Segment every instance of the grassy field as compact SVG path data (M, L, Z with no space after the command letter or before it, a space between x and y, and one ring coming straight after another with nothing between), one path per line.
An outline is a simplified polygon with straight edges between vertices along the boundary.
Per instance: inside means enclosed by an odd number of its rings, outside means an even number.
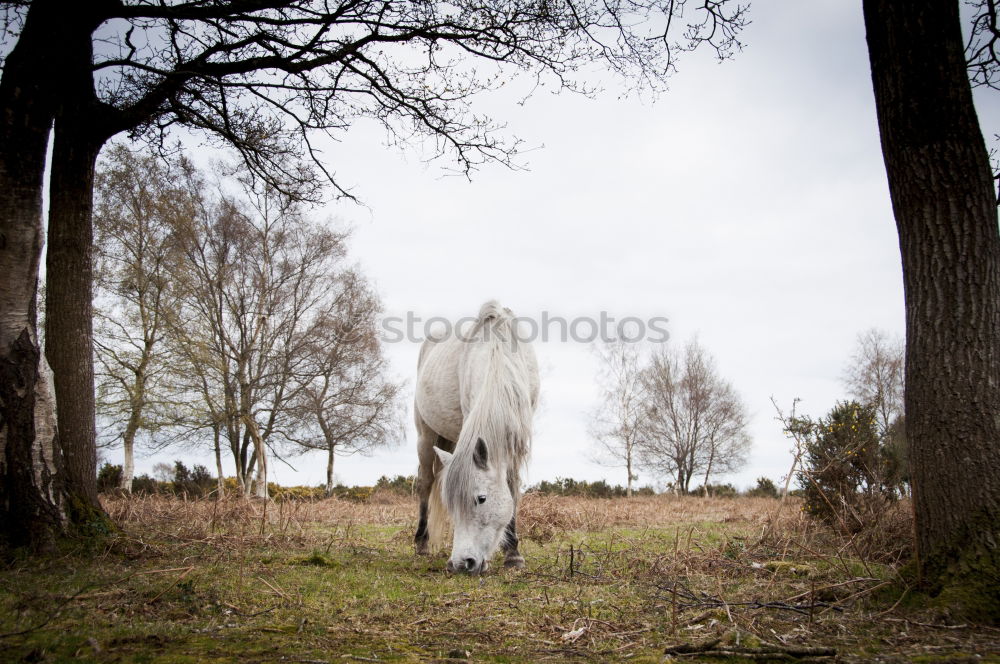
M909 544L904 519L888 519L886 529L867 538L839 539L805 521L794 501L781 508L777 500L652 497L610 500L525 496L520 527L527 569L493 571L479 578L446 574L445 556L415 557L411 542L417 508L411 498L377 493L367 505L335 500L262 504L236 500L188 502L160 497L105 499L106 508L123 530L93 546L42 559L18 559L0 570L0 660L33 662L406 662L675 661L1000 662L1000 630L953 623L944 607L918 608L896 577L897 564Z

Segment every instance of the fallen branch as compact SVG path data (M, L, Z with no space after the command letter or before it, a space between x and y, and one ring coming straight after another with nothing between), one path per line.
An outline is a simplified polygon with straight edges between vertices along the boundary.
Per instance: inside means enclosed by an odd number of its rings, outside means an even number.
M725 646L720 647L721 639L715 639L699 644L683 644L667 648L664 653L668 655L685 656L696 655L722 657L739 657L765 661L769 660L790 661L807 658L836 657L836 650L831 648L804 647L794 646L787 647L777 646L765 646L750 648L744 648Z
M770 609L791 611L808 616L811 610L820 608L843 612L843 607L827 602L815 602L808 604L789 604L782 602L762 602L758 601L746 602L727 602L715 598L711 598L701 602L692 604L681 604L680 609L705 608L742 607L750 609Z
M777 651L765 651L757 652L753 650L737 649L721 649L719 650L709 650L699 654L704 656L717 657L735 657L763 661L794 661L808 659L833 657L837 654L835 650L816 649L818 652L806 653L783 652Z
M834 584L821 587L814 590L809 590L788 598L783 601L786 602L790 602L816 593L823 592L843 586L856 583L873 582L880 582L881 579L866 577L858 577Z
M937 624L921 622L905 618L898 618L886 617L884 620L894 622L903 622L912 625L936 629L959 630L968 628L968 624L949 625L941 624Z

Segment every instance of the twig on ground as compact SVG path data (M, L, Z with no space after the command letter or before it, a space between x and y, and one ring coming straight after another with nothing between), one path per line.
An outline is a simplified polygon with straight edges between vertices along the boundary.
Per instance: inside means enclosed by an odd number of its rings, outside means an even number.
M286 600L290 599L286 593L282 590L272 584L262 577L258 576L257 579L263 583L274 592Z
M698 644L683 644L667 648L664 654L679 656L688 656L693 655L723 657L741 657L751 659L771 660L780 659L792 660L807 658L836 657L836 650L832 648L791 646L791 647L769 645L751 648L745 648L726 646L720 646L721 639L714 639Z
M904 618L896 618L888 617L884 620L892 622L902 622L913 625L930 628L937 629L958 630L967 628L969 624L949 625L926 623Z
M194 565L186 568L177 568L179 569L183 569L182 573L176 577L172 583L151 599L146 602L146 604L151 604L157 600L167 592L173 588L189 573L195 569Z

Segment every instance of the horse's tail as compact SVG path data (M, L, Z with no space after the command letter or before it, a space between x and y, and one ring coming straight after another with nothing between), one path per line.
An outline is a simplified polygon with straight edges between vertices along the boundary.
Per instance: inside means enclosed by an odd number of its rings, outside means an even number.
M442 500L441 493L440 471L437 471L431 486L429 498L427 528L428 532L428 545L431 551L435 552L443 550L447 546L450 522L447 510Z

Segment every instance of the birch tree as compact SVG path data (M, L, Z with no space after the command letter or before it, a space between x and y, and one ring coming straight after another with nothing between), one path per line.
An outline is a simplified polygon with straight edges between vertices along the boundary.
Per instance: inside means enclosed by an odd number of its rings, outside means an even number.
M903 415L904 375L904 343L902 339L892 337L884 331L873 328L859 334L854 351L844 370L843 382L850 395L860 403L873 405L878 418L879 437L884 441L889 437L894 421Z
M646 434L645 407L645 386L642 379L643 361L640 345L619 338L593 347L599 362L598 382L602 393L602 402L591 416L590 433L595 442L596 450L595 460L601 464L625 469L627 482L626 487L627 496L631 498L642 436Z
M745 463L751 442L747 431L748 421L744 404L732 385L720 377L710 356L696 341L690 341L681 352L666 346L653 354L649 364L642 373L645 396L645 431L640 450L642 463L660 474L673 477L675 492L687 493L692 479L703 472L706 495L711 475L736 471Z
M340 276L337 296L332 305L309 330L304 345L304 359L297 370L303 385L289 406L294 424L288 439L305 450L323 450L327 454L326 495L332 497L335 483L334 474L336 455L370 454L378 448L394 444L404 438L402 419L401 384L388 378L388 366L377 332L378 300L360 275L349 270Z
M255 487L256 496L266 497L268 461L276 444L293 437L291 430L298 423L291 413L313 376L309 365L314 354L310 346L335 317L347 281L343 276L347 234L329 229L306 218L301 205L270 188L242 180L239 200L228 194L214 197L203 189L198 195L202 210L177 232L182 253L174 270L177 286L184 302L173 325L172 338L190 364L190 389L203 397L213 436L224 438L233 457L238 485L245 496Z
M173 231L179 220L194 213L189 193L177 178L177 167L171 168L152 156L141 157L118 145L97 176L95 216L95 300L97 379L98 411L112 430L114 440L120 440L123 448L123 467L120 489L130 493L134 472L134 448L137 434L158 430L173 418L168 412L170 396L165 378L170 369L166 339L168 311L173 307L170 268L174 243Z

